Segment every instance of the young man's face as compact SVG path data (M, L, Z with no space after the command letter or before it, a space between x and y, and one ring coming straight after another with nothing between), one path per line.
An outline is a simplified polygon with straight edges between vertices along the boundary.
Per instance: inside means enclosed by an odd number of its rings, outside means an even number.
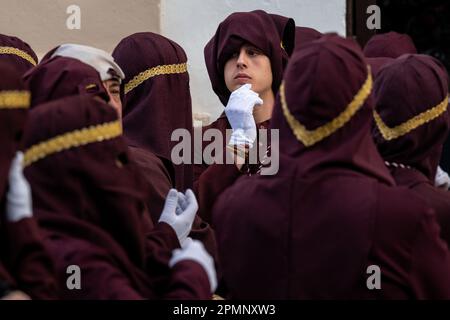
M246 44L241 47L239 51L234 53L226 63L224 69L224 76L226 85L229 91L232 92L244 84L248 83L252 84L252 90L263 96L268 90L272 90L272 75L271 66L269 58L265 55L257 48L249 44Z
M118 79L114 79L103 81L103 83L108 93L110 99L109 103L117 112L119 116L120 119L122 115L122 105L120 97L120 83Z

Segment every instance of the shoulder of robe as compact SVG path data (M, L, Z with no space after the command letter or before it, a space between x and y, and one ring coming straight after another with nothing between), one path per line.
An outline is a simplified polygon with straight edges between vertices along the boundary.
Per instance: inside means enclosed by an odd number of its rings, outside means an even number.
M231 129L231 127L225 114L222 114L220 117L210 124L202 127L202 131L205 131L209 129L217 129L221 131L223 131L227 129Z
M156 155L144 149L136 147L129 147L130 157L131 155L131 160L133 161L140 166L143 166L148 169L161 170L161 169L166 170L163 161Z
M406 188L400 187L390 187L383 185L379 185L378 192L376 213L377 221L376 225L379 229L383 236L387 238L391 237L400 241L412 241L415 239L418 226L427 215L434 214L434 210L429 207L427 203L412 191Z
M167 167L161 158L151 152L141 148L129 146L129 151L131 157L130 161L133 161L137 167L138 171L145 177L147 182L150 182L151 185L156 185L163 184L172 185L172 178Z

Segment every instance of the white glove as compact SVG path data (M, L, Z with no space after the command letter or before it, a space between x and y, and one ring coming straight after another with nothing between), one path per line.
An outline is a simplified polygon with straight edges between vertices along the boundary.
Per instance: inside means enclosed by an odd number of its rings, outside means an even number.
M232 145L240 145L247 144L252 148L257 135L255 121L253 117L253 108L257 105L262 105L263 101L256 92L251 90L251 84L246 84L231 93L227 106L225 108L225 113L233 130L229 144Z
M177 249L173 250L173 254L171 260L169 261L169 265L171 268L179 262L186 260L191 260L196 262L200 264L203 268L207 274L211 288L211 293L215 292L217 285L217 279L216 272L213 259L210 255L205 249L203 245L200 241L190 239L185 247L181 249Z
M445 190L448 190L450 186L450 178L447 172L443 171L441 167L439 166L438 166L435 178L435 186L441 188Z
M9 189L7 194L6 215L7 220L11 222L16 222L24 218L32 217L32 203L31 190L29 185L23 174L23 152L17 152L15 158L13 159L9 173Z
M186 244L184 244L191 230L194 218L198 209L198 205L194 194L191 189L186 190L185 194L179 192L175 189L171 189L166 198L164 208L160 217L159 222L164 222L170 225L174 230L182 247Z

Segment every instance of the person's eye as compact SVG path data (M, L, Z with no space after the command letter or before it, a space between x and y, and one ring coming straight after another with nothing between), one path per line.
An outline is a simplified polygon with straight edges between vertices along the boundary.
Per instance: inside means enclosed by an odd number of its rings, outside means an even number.
M238 57L239 55L239 53L237 52L236 52L232 53L232 55L230 57L230 59L234 59Z
M257 50L252 49L248 49L247 52L248 55L252 57L256 56L260 54Z
M112 87L110 87L109 90L110 94L113 95L119 95L120 93L120 89L116 86Z

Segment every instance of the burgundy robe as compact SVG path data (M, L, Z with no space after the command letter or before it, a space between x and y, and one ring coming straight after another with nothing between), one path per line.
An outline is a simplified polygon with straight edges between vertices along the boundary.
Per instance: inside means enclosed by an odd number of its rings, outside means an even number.
M173 269L168 267L173 248L179 246L175 231L165 223L160 223L153 227L143 200L147 186L142 179L138 169L131 159L125 141L121 136L72 148L46 156L26 166L25 172L33 191L33 203L35 214L45 233L45 240L56 263L57 275L62 288L62 299L150 299L173 298L186 299L210 299L210 285L206 274L194 261L184 261ZM26 150L35 145L59 135L96 125L118 121L116 111L104 103L85 96L73 96L41 105L30 113L29 125L24 137ZM69 290L65 285L68 276L66 270L69 265L78 265L81 269L81 290ZM53 179L56 174L60 179Z
M56 280L54 276L54 266L48 250L45 246L41 230L38 226L34 218L26 218L16 222L4 222L0 228L3 240L7 243L2 246L5 254L3 258L4 264L10 271L10 275L15 281L11 283L11 287L24 292L29 295L32 299L56 299L58 296L58 288Z
M35 53L31 47L25 42L17 37L0 34L0 46L6 49L0 53L0 61L4 62L15 68L18 73L22 75L27 71L37 65L38 59Z
M294 47L296 43L296 37L297 33L296 32L295 21L291 18L275 14L269 14L277 29L281 39L281 44L282 48L289 57L291 56L294 50ZM286 66L288 59L285 59L284 67Z
M53 266L50 258L43 243L41 232L33 218L27 218L14 222L7 222L5 209L7 198L8 180L11 162L17 151L28 112L27 108L11 108L7 105L2 105L0 109L0 144L1 148L0 157L0 278L10 289L21 290L34 299L51 299L57 297L57 286L53 274ZM7 92L14 91L24 93L29 93L22 82L20 69L23 65L15 60L2 61L0 63L0 71L2 75L0 82L0 96Z
M153 154L143 149L130 146L129 149L131 159L133 159L139 167L139 170L148 185L145 200L147 207L150 212L151 219L155 225L158 221L164 206L166 196L170 189L174 187L171 176L163 162L164 160L157 157ZM201 219L199 214L197 214L194 220L191 232L190 232L189 236L202 242L207 250L213 257L217 258L217 248L215 236L209 224L205 222Z
M151 32L143 32L130 35L121 40L112 53L113 57L125 73L125 78L123 82L123 115L124 135L131 146L142 148L165 160L169 171L174 172L173 181L176 188L180 191L184 191L188 188L192 188L192 167L190 163L174 164L171 156L172 148L179 143L171 140L172 132L177 129L183 129L192 134L192 110L189 83L189 75L187 71L187 57L182 47L172 40ZM136 82L137 77L143 72L148 72L148 77L139 78Z
M450 298L450 255L444 243L439 239L438 228L433 212L421 199L407 189L394 186L394 182L376 149L370 133L373 105L370 93L371 87L370 74L359 46L353 41L334 35L324 35L321 39L311 42L293 55L288 66L270 125L280 130L280 170L273 176L243 176L224 192L214 207L213 219L217 235L225 282L233 299L369 299L373 298L416 299ZM381 269L381 290L369 289L371 273L366 272L373 264ZM307 132L320 127L328 129ZM346 81L341 81L342 74L346 74ZM349 106L356 109L349 115ZM359 99L352 103L356 95Z
M231 130L231 127L225 115L224 114L211 124L201 128L202 134L209 129L218 129L221 133L223 138L223 150L221 154L214 155L216 159L221 159L223 163L214 163L209 165L204 162L194 166L194 175L195 179L194 186L194 191L196 192L199 203L199 214L207 223L212 223L211 216L215 202L222 192L234 183L239 176L248 173L255 174L259 167L259 163L255 165L244 164L240 171L235 164L227 164L225 153L228 152L226 148L228 141L226 141L226 130ZM269 127L270 119L261 123L257 124L257 129L266 129ZM210 142L204 141L202 144L202 152ZM255 142L255 149L260 147Z
M204 52L206 65L213 89L224 106L226 106L230 93L225 84L223 72L225 64L230 55L246 43L251 43L261 50L270 59L273 79L272 90L276 94L284 71L295 44L295 24L293 19L273 14L269 14L261 10L249 12L239 12L231 14L220 24L215 34L205 47ZM226 144L226 129L232 129L226 117L223 113L218 119L211 124L202 128L202 134L209 129L218 129L222 134L224 152L213 156L222 160L222 164L214 163L209 165L204 162L194 165L194 189L199 200L199 214L202 218L211 223L211 215L214 204L219 195L231 185L241 174L235 164L225 164ZM257 128L268 127L268 120L264 123L258 124ZM209 143L205 140L202 144L202 152ZM241 171L246 172L249 168L244 167Z
M99 97L105 101L110 100L98 73L94 68L76 59L62 57L46 58L35 68L29 71L24 77L32 93L32 97L31 107L38 107L44 103L66 97L75 96L90 96ZM159 238L167 242L160 241L154 243L170 251L180 246L173 229L168 227L161 230L150 230L152 226L146 230L150 233L156 232ZM158 198L159 195L154 196L155 187L160 181L155 177L155 184L150 184L145 187L150 187L146 194L150 195L149 200L151 200L146 202L147 208L151 212L161 212L159 208L164 204L165 195ZM141 174L148 177L156 173L153 171L148 172L147 168L144 164ZM212 252L215 245L214 241L212 245L207 246ZM161 232L168 232L162 236ZM67 105L68 108L74 105ZM153 222L148 222L153 226ZM148 216L143 218L147 220Z
M427 202L430 207L434 209L441 228L441 236L450 245L450 193L439 189L433 185L442 150L443 144L447 138L450 128L450 122L447 97L448 77L445 68L438 60L426 55L403 55L381 69L375 83L376 110L384 123L390 128L401 125L416 117L427 118L425 112L442 103L441 110L430 119L414 128L392 138L384 135L385 129L380 129L378 121L374 127L373 134L379 150L382 156L386 160L390 170L398 185L407 187Z
M124 132L132 157L149 187L145 197L153 222L157 223L161 214L168 191L172 188L176 188L181 192L193 186L193 173L192 164L186 163L175 165L171 158L171 150L178 142L171 141L172 132L177 129L184 129L192 135L192 111L189 87L189 76L186 70L181 69L177 72L164 71L160 74L149 78L130 90L126 89L123 99L124 107L123 118ZM123 87L127 88L134 77L144 71L163 66L187 64L187 58L185 52L177 43L160 35L148 32L132 34L123 39L114 50L113 55L116 61L122 68L126 76ZM197 215L195 219L189 236L202 242L208 251L213 257L217 257L217 251L214 230Z

